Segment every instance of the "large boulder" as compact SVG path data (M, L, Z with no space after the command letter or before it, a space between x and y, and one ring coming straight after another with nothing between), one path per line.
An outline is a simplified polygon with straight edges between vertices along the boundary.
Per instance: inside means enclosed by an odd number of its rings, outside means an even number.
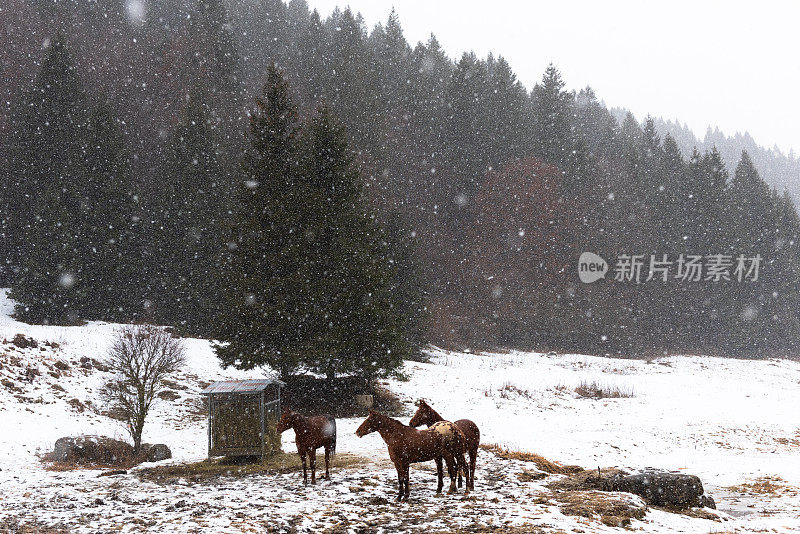
M62 437L57 440L51 457L53 461L75 463L85 465L118 465L128 461L133 457L133 447L128 443L101 436L83 435L75 437Z
M609 481L607 490L632 493L640 496L649 504L657 506L692 507L704 507L715 508L714 499L705 495L702 483L697 476L687 474L656 471L648 471L639 474L614 476Z
M148 462L157 462L172 458L172 453L168 446L164 444L142 444L142 452L144 456L144 460Z

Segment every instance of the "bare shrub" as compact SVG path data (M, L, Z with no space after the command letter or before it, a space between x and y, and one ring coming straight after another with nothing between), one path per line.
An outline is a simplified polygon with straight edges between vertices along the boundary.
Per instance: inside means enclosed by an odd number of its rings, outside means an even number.
M516 397L522 397L526 399L532 399L533 397L530 391L526 389L519 388L519 387L509 382L505 382L503 386L499 389L500 393L500 397L506 399L510 399Z
M106 387L103 393L104 399L109 405L109 410L115 412L124 423L134 442L134 449L137 453L141 448L142 433L146 417L154 401L164 388L164 380L171 374L181 369L185 363L185 349L182 341L174 337L165 330L152 325L125 326L117 334L108 352L106 362L115 377Z
M634 396L633 392L629 390L625 390L617 386L604 385L595 381L591 382L584 381L573 391L583 397L596 399L611 398L630 398Z

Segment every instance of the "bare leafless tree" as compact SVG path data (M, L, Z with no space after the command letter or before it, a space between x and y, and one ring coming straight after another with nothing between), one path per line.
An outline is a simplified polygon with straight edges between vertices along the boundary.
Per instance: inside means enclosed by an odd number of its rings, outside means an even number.
M181 369L185 363L185 349L182 341L174 337L164 329L151 325L124 326L116 335L107 354L107 364L116 376L105 388L105 399L125 423L134 443L135 452L140 451L142 434L146 417L155 399L164 386L163 381L169 375Z

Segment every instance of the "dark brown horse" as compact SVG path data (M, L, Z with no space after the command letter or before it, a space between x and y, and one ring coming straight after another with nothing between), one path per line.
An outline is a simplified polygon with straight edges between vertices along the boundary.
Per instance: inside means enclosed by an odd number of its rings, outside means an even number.
M480 431L476 424L470 420L466 419L462 419L454 422L454 424L463 434L466 440L466 446L469 457L469 473L464 472L467 476L467 488L474 490L474 478L477 454L480 442ZM445 419L440 415L423 400L419 400L418 408L415 414L409 422L409 426L416 427L423 425L431 426ZM459 471L458 482L458 487L462 485L461 473Z
M436 461L438 482L437 493L441 492L443 485L443 476L442 461L446 462L451 482L449 493L456 491L455 475L458 469L466 469L466 464L463 453L464 447L464 437L454 425L449 428L443 427L436 429L420 430L407 426L392 418L370 410L369 415L356 431L356 436L361 437L372 432L378 432L388 447L389 456L397 469L399 489L398 500L408 500L410 491L409 476L410 464L432 460Z
M302 462L304 483L308 482L307 476L306 457L308 455L311 471L311 477L312 485L316 483L315 475L316 461L316 448L325 447L325 477L330 480L329 468L331 456L335 454L336 444L336 420L330 416L317 416L307 417L286 408L276 426L278 432L282 433L290 428L294 429L296 436L295 442Z

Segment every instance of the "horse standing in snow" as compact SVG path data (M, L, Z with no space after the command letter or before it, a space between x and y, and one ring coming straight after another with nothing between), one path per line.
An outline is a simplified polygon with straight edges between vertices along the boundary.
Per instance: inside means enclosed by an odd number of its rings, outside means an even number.
M474 491L474 478L477 454L479 448L480 438L480 432L478 427L473 421L466 419L461 419L452 423L461 431L465 438L467 452L469 456L469 472L464 474L467 475L467 488ZM440 415L423 400L419 400L418 407L416 412L409 422L409 426L416 427L423 425L431 426L446 420ZM462 487L462 479L460 471L458 477L458 487Z
M432 427L426 430L420 430L407 426L392 418L370 410L369 415L356 431L358 438L373 432L378 432L388 447L389 455L397 470L399 490L398 500L408 500L410 492L409 476L410 464L432 460L436 461L438 482L437 494L443 490L443 474L442 461L446 462L451 482L449 493L456 492L455 475L459 468L468 473L463 452L465 444L463 434L451 423L444 422L436 428Z
M336 420L330 416L315 416L307 417L286 408L277 424L277 432L282 433L290 428L295 430L297 451L301 458L303 470L304 484L308 482L306 460L308 455L311 471L311 478L312 484L316 483L315 473L316 463L316 448L325 447L325 478L330 479L329 468L331 456L335 455L336 445Z

